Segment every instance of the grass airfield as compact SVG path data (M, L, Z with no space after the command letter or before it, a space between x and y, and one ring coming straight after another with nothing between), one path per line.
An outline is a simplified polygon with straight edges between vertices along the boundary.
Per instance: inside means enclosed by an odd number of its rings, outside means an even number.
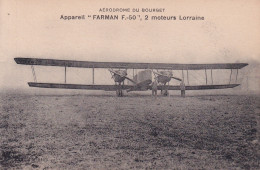
M88 95L84 94L72 95L39 95L23 93L18 94L12 93L2 93L0 102L1 106L0 121L0 169L109 169L171 169L175 168L182 169L250 169L259 169L259 125L260 95L195 95L182 98L177 95L154 98L149 95L129 95L125 97L117 97L113 94L105 95Z

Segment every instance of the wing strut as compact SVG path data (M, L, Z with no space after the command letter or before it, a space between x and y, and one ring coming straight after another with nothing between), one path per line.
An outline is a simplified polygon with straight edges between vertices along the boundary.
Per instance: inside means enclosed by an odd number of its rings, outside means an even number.
M92 72L92 83L94 86L94 67L93 65Z
M35 66L31 65L32 72L34 79L35 82L37 82L36 74L34 68L34 67Z
M137 68L135 72L136 72L136 82L138 82L138 73Z
M189 86L189 80L188 69L187 71L187 80Z
M206 86L207 84L207 72L205 68L205 70L206 82Z
M236 84L237 82L238 72L238 68L237 70L236 79Z
M232 68L231 70L230 76L229 85L231 83L232 73Z
M65 85L66 83L66 65L65 67Z
M213 84L213 73L211 68L211 74L212 86Z
M184 73L182 68L182 79L184 82Z

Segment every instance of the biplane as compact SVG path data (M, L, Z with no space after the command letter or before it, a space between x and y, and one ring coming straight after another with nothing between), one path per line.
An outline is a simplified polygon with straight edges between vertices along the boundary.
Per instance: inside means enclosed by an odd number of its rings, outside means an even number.
M206 84L200 85L186 85L185 88L187 90L197 90L216 89L220 89L233 88L240 85L236 83L231 83L232 70L236 70L236 81L237 83L238 70L249 64L245 63L234 63L212 64L182 64L160 63L139 63L117 62L101 62L85 61L63 60L50 59L30 58L23 58L19 57L14 59L17 64L31 65L34 82L28 82L29 87L50 88L75 89L99 90L112 91L116 91L117 96L123 96L123 91L129 92L132 91L144 91L152 89L151 85L152 81L152 72L155 78L159 83L158 90L164 91L164 94L168 95L168 90L180 90L180 85L170 85L169 83L172 79L176 81L182 81L184 78L184 71L188 72L187 73L187 81L188 77L189 70L205 70L205 74ZM37 82L36 75L34 68L35 65L49 66L64 67L65 75L64 79L64 83L51 83ZM66 78L67 67L76 67L83 68L92 69L92 84L71 84L67 83ZM94 79L94 68L100 68L107 69L111 74L115 84L111 85L101 85L95 84ZM230 80L228 84L213 84L212 70L216 69L230 69ZM182 78L174 77L172 71L175 70L182 70ZM211 74L212 84L208 84L207 70L211 70ZM133 69L133 78L127 77L127 70ZM142 77L140 73L144 73L144 72L149 74L150 71L151 75ZM125 80L128 80L129 84L125 84ZM137 70L142 70L138 74ZM137 73L134 75L135 70Z

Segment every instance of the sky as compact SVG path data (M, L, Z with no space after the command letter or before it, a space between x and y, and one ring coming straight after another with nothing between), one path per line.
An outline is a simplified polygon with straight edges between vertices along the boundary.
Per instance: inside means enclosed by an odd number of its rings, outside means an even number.
M260 0L223 0L213 1L209 0L187 1L176 0L170 1L165 0L161 1L147 0L139 1L135 0L131 1L80 0L68 1L49 0L45 1L35 0L0 0L0 89L11 88L17 89L22 88L29 88L26 83L33 80L30 66L17 65L12 58L19 57L62 59L105 62L104 61L126 62L179 63L223 63L246 62L260 62ZM134 21L118 20L66 20L60 19L61 15L67 16L90 15L112 15L140 15L143 19ZM63 68L37 67L35 69L40 81L49 82L62 82L64 77ZM164 8L166 12L160 13L117 13L99 12L99 8ZM203 16L206 20L188 21L164 21L144 20L144 15L153 16L195 16ZM70 69L70 81L76 80L82 83L91 83L91 70L83 69ZM101 84L108 81L107 76L110 80L110 73L102 71L97 71L96 80Z

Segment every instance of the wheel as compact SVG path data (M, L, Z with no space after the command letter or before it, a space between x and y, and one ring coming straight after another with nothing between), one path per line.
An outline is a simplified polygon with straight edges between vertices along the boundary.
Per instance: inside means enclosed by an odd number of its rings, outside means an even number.
M163 93L164 96L168 96L169 94L168 90L164 90Z
M120 91L118 90L116 90L116 94L119 98L120 94Z

